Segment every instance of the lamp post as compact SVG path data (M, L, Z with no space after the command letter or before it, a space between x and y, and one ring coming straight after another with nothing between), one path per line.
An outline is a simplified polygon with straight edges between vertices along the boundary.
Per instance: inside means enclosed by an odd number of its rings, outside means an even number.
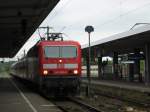
M90 61L91 57L91 49L90 40L90 36L91 32L95 31L94 30L93 26L86 26L85 28L85 32L88 32L89 42L88 52L88 56L87 69L87 73L88 83L86 91L87 96L89 96L90 90L91 76L90 68L92 67L90 67L91 63L91 59Z

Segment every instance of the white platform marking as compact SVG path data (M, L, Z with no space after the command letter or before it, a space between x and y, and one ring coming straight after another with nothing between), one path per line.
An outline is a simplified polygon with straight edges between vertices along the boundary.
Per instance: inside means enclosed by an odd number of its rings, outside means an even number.
M10 79L10 81L19 92L22 97L32 110L34 112L38 112L28 99L19 88L15 83L14 81Z

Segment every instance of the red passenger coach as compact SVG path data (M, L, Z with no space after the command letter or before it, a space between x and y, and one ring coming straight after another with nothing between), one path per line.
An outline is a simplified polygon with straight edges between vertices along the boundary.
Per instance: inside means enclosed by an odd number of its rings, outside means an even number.
M27 54L27 56L12 66L12 71L11 73L15 76L28 80L38 85L41 90L45 90L56 93L60 92L67 93L74 93L78 92L80 86L81 66L81 47L79 43L74 41L57 41L43 40L45 41L41 41L31 48Z

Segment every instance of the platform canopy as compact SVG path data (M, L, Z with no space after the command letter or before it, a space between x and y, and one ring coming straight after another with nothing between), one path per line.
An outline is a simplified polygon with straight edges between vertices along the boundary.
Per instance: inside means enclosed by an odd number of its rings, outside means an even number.
M52 10L56 5L59 1L60 0L1 0L0 7L0 57L13 57L18 51L26 41L34 32L35 30L41 23Z
M99 52L100 49L101 51L107 53L105 54L110 54L112 52L118 52L119 54L130 53L134 52L136 50L134 49L139 49L140 51L144 51L145 47L146 44L150 43L150 25L145 25L138 28L135 28L128 31L111 36L97 41L91 43L91 46L92 50L95 50L95 52ZM86 52L87 48L88 48L88 44L82 46L83 52Z

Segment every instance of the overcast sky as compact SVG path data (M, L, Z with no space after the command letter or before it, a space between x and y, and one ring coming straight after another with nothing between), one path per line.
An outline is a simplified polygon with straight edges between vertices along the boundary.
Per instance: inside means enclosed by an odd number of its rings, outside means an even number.
M104 38L108 37L115 34L123 32L128 30L136 23L150 23L150 0L60 0L60 1L54 9L43 22L40 26L48 26L53 27L52 31L56 31L57 32L61 31L66 34L65 35L65 40L74 40L79 41L82 45L88 43L88 37L84 30L87 25L91 25L93 26L95 30L92 34L91 37L91 41L95 41ZM38 41L39 37L38 32L35 32L29 40L18 54L19 57L23 54L23 50L26 49L26 51L37 41Z

